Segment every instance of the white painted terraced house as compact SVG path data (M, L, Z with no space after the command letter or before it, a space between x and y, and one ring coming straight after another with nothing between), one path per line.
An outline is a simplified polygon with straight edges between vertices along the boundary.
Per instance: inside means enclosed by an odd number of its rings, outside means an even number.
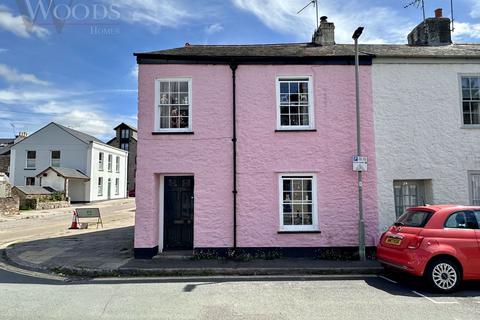
M389 45L384 46L383 53L377 52L372 66L378 201L380 231L384 230L408 207L427 204L442 204L447 203L480 205L480 44L451 44L450 19L442 17L441 9L437 9L435 18L429 18L417 26L409 36L409 46L400 47Z
M11 149L11 173L10 180L14 186L33 185L37 186L50 187L57 191L65 192L69 198L71 202L88 202L112 199L127 198L127 170L128 152L108 145L94 137L53 122L13 145Z

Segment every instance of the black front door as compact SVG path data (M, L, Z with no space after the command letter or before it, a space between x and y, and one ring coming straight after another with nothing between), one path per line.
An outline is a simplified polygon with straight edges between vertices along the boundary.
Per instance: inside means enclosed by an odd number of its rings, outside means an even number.
M165 176L165 183L164 206L164 245L165 249L193 249L193 208L194 203L193 196L194 179L193 176Z

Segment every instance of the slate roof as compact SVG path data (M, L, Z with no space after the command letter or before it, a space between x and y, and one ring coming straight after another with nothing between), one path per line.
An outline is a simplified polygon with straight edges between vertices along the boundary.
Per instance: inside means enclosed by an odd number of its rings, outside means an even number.
M222 57L223 58L237 58L241 57L260 58L272 57L283 58L332 57L350 57L354 56L354 44L340 44L321 46L315 45L311 43L293 43L291 44L269 44L247 45L187 45L183 47L135 54L138 58L165 59L177 59L181 58L185 59ZM363 44L359 45L360 56L403 58L480 58L480 43L478 44L456 44L441 46L412 46L404 44Z
M42 175L45 171L52 170L56 172L60 175L65 178L72 179L76 179L89 180L90 178L77 169L60 167L48 167L48 168L42 171L41 173L37 174L37 177Z
M49 195L53 193L55 191L51 188L44 187L38 186L16 186L13 188L17 188L19 190L23 193L29 195Z
M104 144L104 142L100 140L95 137L79 131L72 129L54 122L52 123L61 128L77 138L85 142L85 143L89 143L93 141L96 142Z
M0 138L0 145L5 144L13 144L15 139L11 138Z
M135 131L137 131L139 130L135 127L126 123L122 122L122 123L115 127L114 130L118 130L116 129L123 125L124 126L125 126Z

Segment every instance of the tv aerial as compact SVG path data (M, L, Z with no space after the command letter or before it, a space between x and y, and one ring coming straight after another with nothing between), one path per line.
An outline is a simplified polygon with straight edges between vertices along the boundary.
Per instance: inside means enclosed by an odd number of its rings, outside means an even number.
M318 5L318 0L312 0L305 6L300 10L296 13L299 14L307 8L313 4L316 10L316 24L318 30L319 25L319 21L318 14L319 16Z
M424 23L426 19L425 8L425 0L413 0L404 6L404 8L406 8L414 6L417 8L422 8L423 17ZM451 21L451 30L452 32L455 30L454 23L455 19L454 18L454 0L450 0Z

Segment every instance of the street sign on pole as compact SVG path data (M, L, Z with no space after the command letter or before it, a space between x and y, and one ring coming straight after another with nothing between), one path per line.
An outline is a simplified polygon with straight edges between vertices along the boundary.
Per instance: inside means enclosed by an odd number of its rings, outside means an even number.
M353 171L362 172L366 172L368 168L368 159L367 157L359 156L353 156L352 160L353 166Z

